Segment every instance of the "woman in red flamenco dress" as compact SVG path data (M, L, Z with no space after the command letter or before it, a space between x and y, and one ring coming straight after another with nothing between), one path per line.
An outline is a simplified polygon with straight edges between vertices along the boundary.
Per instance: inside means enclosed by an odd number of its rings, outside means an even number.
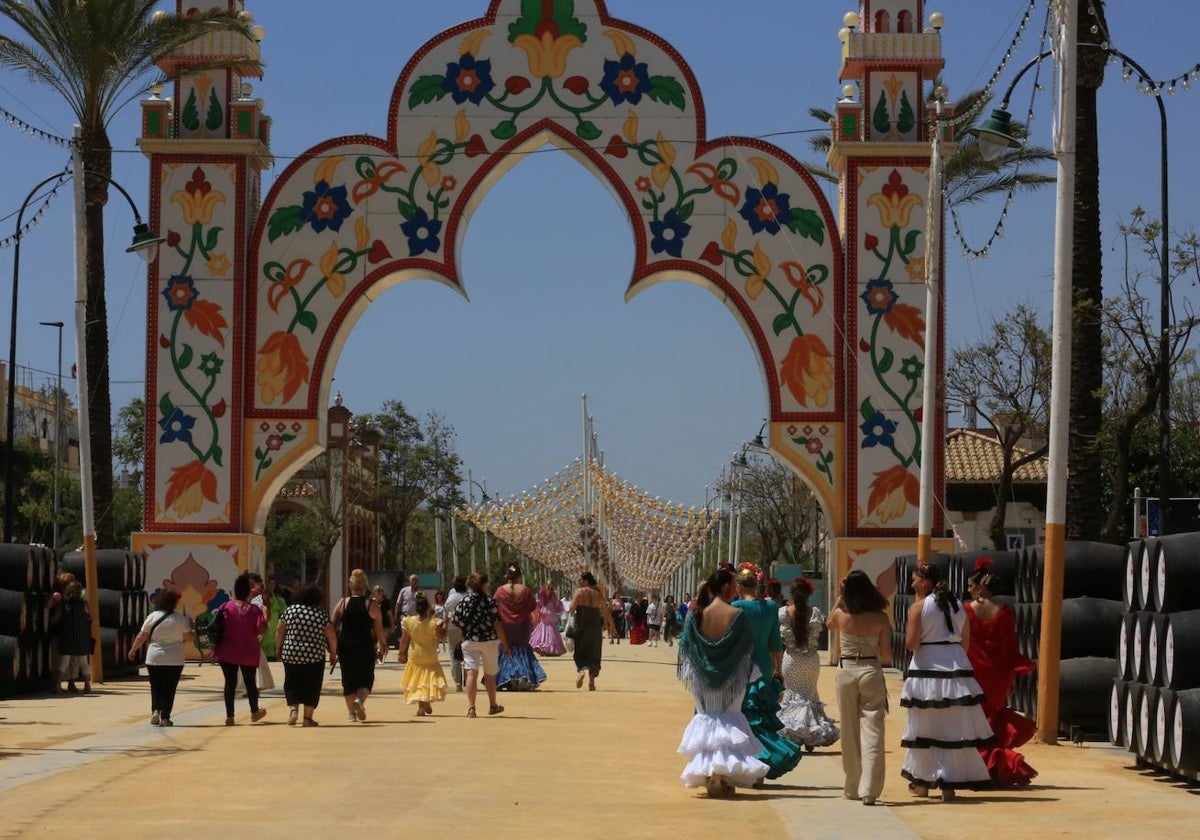
M974 573L968 580L968 590L973 600L965 605L970 625L968 655L974 669L975 677L985 693L983 708L995 735L993 744L979 749L993 781L997 786L1024 786L1038 774L1016 750L1030 739L1037 730L1034 722L1007 707L1007 699L1016 676L1033 672L1034 663L1018 651L1015 618L1011 606L994 602L991 591L996 581L990 560L981 557L976 563Z

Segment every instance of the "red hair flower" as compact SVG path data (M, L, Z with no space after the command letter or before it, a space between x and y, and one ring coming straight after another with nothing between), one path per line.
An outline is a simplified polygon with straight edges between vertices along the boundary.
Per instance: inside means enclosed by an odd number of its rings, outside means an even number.
M979 557L976 561L974 567L974 572L983 572L990 571L993 565L993 561L989 558L985 557Z

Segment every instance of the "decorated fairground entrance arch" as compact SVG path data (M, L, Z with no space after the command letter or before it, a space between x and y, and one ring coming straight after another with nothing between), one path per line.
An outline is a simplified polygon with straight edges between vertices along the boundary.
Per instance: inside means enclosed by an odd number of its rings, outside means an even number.
M192 601L206 600L241 569L262 566L266 512L285 481L324 447L330 384L339 352L359 316L382 289L423 277L462 291L458 254L471 213L490 186L530 150L551 144L572 155L608 186L628 215L635 243L635 265L626 298L661 280L683 279L716 294L743 328L760 361L769 407L769 449L808 480L830 521L839 569L857 563L883 578L895 554L913 550L917 516L924 336L926 195L930 157L926 88L942 68L940 32L920 30L922 0L861 0L861 24L843 39L839 79L858 88L837 103L829 163L842 176L837 216L802 166L785 152L758 139L707 136L702 94L685 60L661 37L608 15L603 0L493 0L485 15L434 37L403 68L387 109L387 137L350 136L331 139L303 153L260 200L261 172L270 164L269 119L246 83L260 44L222 36L190 45L163 64L168 73L182 73L170 99L146 99L141 144L150 160L153 222L169 239L149 277L145 532L135 535L135 548L148 552L150 589L171 581ZM242 0L179 0L178 12L214 7L242 10ZM219 57L233 59L229 70L188 75L189 63ZM943 434L940 409L934 419L939 501ZM933 533L943 531L940 502Z

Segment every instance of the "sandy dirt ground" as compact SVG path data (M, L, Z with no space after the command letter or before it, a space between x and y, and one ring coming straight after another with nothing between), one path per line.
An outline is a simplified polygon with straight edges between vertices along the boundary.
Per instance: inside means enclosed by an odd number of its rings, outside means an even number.
M482 698L479 719L467 719L465 694L450 693L431 718L417 717L398 691L401 667L393 661L380 669L365 724L347 722L336 674L327 680L315 728L288 727L281 689L264 696L267 718L251 725L246 700L238 700L238 726L225 727L217 667L188 665L181 683L173 728L151 727L146 680L106 682L95 696L28 696L0 702L0 837L145 837L157 832L250 837L328 837L365 828L374 836L484 838L639 838L651 836L789 838L958 838L992 824L1005 835L1023 838L1175 836L1191 834L1200 815L1200 790L1136 767L1130 754L1104 744L1028 745L1025 756L1041 775L1024 790L961 794L953 803L911 798L899 773L904 710L899 708L900 680L891 675L887 785L880 806L870 808L842 798L838 746L807 755L796 770L761 790L741 791L734 800L711 800L679 783L683 760L674 750L692 710L689 696L675 679L675 649L605 645L605 664L595 693L576 689L570 657L542 660L550 679L535 693L500 693L506 712L489 718ZM834 670L824 666L820 680L821 696L832 699Z

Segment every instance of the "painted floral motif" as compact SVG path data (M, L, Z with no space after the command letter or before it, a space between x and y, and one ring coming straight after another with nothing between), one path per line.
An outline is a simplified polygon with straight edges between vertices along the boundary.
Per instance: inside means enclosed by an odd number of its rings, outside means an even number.
M224 366L224 359L216 352L197 353L194 336L202 336L224 350L228 325L221 305L203 298L192 275L194 265L225 267L229 261L224 251L218 251L223 229L211 224L216 207L226 201L226 195L212 187L202 167L197 167L183 189L172 194L169 199L180 207L184 222L190 226L188 232L168 231L168 245L183 261L178 273L171 275L161 291L169 314L167 331L159 335L159 346L169 351L169 361L176 380L181 386L188 412L176 404L176 391L164 390L158 402L159 444L175 444L187 447L191 459L182 466L173 468L166 485L165 507L181 519L199 512L205 501L217 504L217 477L207 465L223 466L223 452L219 420L228 410L224 399L212 400Z
M815 467L827 480L831 486L835 484L832 468L835 458L834 452L825 449L824 437L830 433L830 428L826 425L819 426L807 425L800 427L793 425L786 428L786 432L794 444L802 447L807 454L813 457Z
M355 221L353 245L343 245L335 238L315 265L310 259L298 258L285 263L271 260L262 266L268 285L267 306L276 313L289 301L293 311L286 329L273 332L258 349L257 380L260 400L267 405L289 402L310 378L310 361L296 333L300 327L316 335L321 322L312 303L323 290L337 300L347 292L348 276L364 262L378 264L392 257L382 240L373 240L364 217ZM358 204L382 190L402 195L397 204L407 221L401 225L414 255L438 248L437 234L442 224L413 203L417 174L407 188L391 187L391 179L407 170L397 161L378 162L367 156L360 157L355 164L356 179L353 183L340 181L337 175L346 158L332 155L315 169L313 190L304 192L301 204L276 208L268 221L268 239L273 242L310 226L314 232L341 232L343 222L351 216ZM441 179L439 172L433 206L439 210L447 208L449 201L441 196L456 187L452 179Z
M601 138L602 130L586 116L602 107L625 104L638 105L644 97L685 110L687 106L683 85L673 76L653 74L648 63L637 61L635 41L619 30L605 30L603 34L612 41L617 58L604 60L591 76L575 74L558 83L566 71L569 55L588 41L588 26L574 15L574 0L522 0L521 15L508 25L508 43L526 54L529 76L513 75L504 80L501 92L490 77L492 62L480 53L493 32L485 28L469 33L459 45L460 60L448 63L445 74L420 76L409 87L408 105L414 110L450 95L456 104L489 105L505 116L489 130L493 138L502 141L517 135L519 119L546 99L575 120L575 132L587 143Z
M263 445L256 447L255 454L256 463L255 474L255 481L259 480L261 474L273 464L273 454L279 451L287 444L297 439L303 427L298 423L287 424L283 422L278 422L273 425L268 422L262 422L258 430L267 435Z
M867 396L858 407L862 419L860 449L887 449L897 464L877 473L871 483L866 514L882 524L898 519L919 502L919 481L911 470L920 466L920 424L922 420L919 391L924 365L918 351L898 360L896 351L881 340L881 330L885 328L900 340L914 345L914 351L924 350L925 323L920 309L901 300L891 276L901 270L907 279L924 279L924 258L915 254L922 230L909 228L913 212L924 205L922 198L909 190L899 171L893 169L880 191L868 197L866 203L878 212L883 235L865 234L862 247L880 263L877 271L860 295L870 328L870 337L860 340L859 351L867 357L874 384L869 390L886 396L896 412L896 419L889 418ZM897 436L902 422L906 433Z

